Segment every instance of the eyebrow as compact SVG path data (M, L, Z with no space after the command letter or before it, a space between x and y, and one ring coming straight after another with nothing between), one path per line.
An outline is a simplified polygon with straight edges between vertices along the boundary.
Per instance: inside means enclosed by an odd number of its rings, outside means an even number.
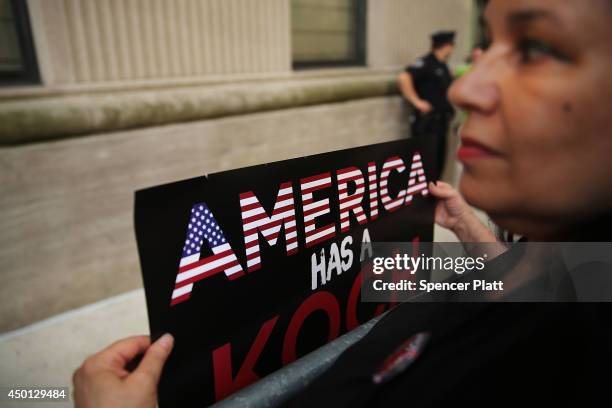
M538 20L547 20L559 26L560 22L559 18L548 11L544 10L535 9L533 10L527 10L517 11L511 12L507 19L508 24L512 27L517 27L526 25Z

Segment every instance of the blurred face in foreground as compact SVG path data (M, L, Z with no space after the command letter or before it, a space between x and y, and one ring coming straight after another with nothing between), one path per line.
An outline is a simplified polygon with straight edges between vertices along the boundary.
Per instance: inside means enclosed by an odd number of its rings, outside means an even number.
M462 146L457 155L465 166L459 187L469 203L486 211L499 226L534 239L553 239L566 236L575 228L612 212L612 23L612 0L491 0L485 13L491 44L474 65L471 71L453 84L449 92L450 100L470 114L461 131Z

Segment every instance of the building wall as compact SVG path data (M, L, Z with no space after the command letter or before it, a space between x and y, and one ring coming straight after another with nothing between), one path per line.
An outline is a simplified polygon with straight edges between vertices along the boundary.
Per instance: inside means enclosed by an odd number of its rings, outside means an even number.
M466 0L370 0L368 12L368 66L372 68L390 67L394 68L404 66L428 52L431 46L429 34L441 30L457 30L456 49L451 60L451 65L463 62L469 53L472 36L470 20L474 11L473 1Z
M41 65L45 86L65 85L119 81L184 78L232 74L281 73L289 71L291 66L289 35L289 0L42 0L29 0L35 39L39 49L46 49Z
M367 67L297 71L291 70L290 0L28 0L33 32L43 83L35 86L0 88L0 279L0 332L5 331L141 286L132 219L134 190L227 169L406 137L408 131L406 106L391 88L398 69L429 49L428 33L440 29L458 29L459 39L455 61L462 60L467 51L472 8L472 0L368 0Z
M133 199L135 190L209 173L322 152L397 139L408 134L405 107L399 97L381 97L341 103L322 105L143 129L0 149L0 232L0 332L10 329L141 286L142 282L133 230Z
M179 79L185 81L198 79L284 77L292 74L290 27L291 0L28 0L34 37L44 86L66 89L76 85L142 81L171 83ZM473 5L471 0L369 0L367 10L367 69L395 68L404 65L429 50L428 34L439 29L455 29L459 31L457 52L453 61L460 61L466 56L470 35L470 21Z

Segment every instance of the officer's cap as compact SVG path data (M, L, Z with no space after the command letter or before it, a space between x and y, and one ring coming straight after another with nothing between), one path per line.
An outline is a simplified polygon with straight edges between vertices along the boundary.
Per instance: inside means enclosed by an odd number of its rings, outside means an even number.
M455 32L453 31L439 31L431 35L432 42L432 46L435 48L442 46L446 44L454 44Z

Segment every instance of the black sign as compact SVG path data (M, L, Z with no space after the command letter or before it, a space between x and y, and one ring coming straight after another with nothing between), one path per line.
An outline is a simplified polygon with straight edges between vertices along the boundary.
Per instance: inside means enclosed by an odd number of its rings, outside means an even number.
M160 407L203 405L213 403L287 364L386 310L390 304L360 303L361 263L371 256L371 241L415 242L432 240L434 201L426 188L436 164L427 158L435 156L425 151L413 140L403 140L272 163L200 177L136 192L135 223L152 337L168 332L175 336L175 348L165 368L159 387Z

